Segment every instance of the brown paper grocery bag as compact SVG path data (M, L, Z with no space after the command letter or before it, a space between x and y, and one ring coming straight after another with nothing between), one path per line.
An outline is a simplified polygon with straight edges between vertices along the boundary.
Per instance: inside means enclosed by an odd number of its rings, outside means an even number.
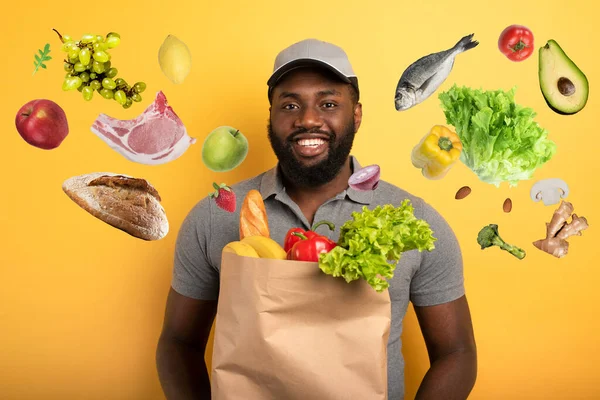
M224 252L222 256L219 299L215 325L211 378L212 400L387 400L387 348L391 319L391 306L388 290L378 293L362 279L348 283L343 279L325 274L318 268L318 263L246 257Z

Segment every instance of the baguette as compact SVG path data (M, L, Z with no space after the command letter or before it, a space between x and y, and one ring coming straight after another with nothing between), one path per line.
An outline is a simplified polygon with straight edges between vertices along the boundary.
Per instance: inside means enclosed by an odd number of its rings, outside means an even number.
M244 199L240 213L240 221L239 228L240 240L241 240L249 236L261 236L270 237L270 234L267 215L262 197L259 191L252 189L247 194Z
M104 222L137 238L149 241L162 239L169 232L169 223L164 209L160 203L161 199L155 188L147 180L108 172L97 172L71 177L63 182L62 189L71 200L90 214Z

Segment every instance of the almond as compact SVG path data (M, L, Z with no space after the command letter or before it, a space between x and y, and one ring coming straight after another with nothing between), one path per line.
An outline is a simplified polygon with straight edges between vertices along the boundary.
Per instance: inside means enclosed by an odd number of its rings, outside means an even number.
M503 208L504 212L509 213L512 209L512 202L510 198L508 198L504 201L503 206Z
M457 192L455 196L455 199L459 199L457 200L463 199L468 196L471 192L471 188L468 186L462 186Z

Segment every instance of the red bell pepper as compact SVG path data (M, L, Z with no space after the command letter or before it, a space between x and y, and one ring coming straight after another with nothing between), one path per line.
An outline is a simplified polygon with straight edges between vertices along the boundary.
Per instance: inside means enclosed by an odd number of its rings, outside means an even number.
M327 224L332 232L335 230L335 225L328 221L323 220L317 223L312 226L311 230L307 231L301 228L293 228L288 231L285 237L284 242L284 250L286 253L292 248L294 244L302 240L300 236L295 235L294 233L299 233L305 235L307 240L319 235L314 232L317 227L323 224Z
M319 235L311 231L307 231L304 233L293 231L292 235L299 238L299 241L296 241L287 253L287 259L291 260L313 262L318 262L321 253L327 253L337 246L337 243L324 236Z

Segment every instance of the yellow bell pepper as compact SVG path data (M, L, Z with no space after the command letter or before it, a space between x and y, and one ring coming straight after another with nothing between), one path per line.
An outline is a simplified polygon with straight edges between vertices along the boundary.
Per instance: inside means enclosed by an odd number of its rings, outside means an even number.
M441 125L435 125L431 130L414 148L411 155L412 164L417 168L421 168L423 176L433 180L443 178L447 173L451 167L459 158L463 148L460 139L457 134L446 127Z

